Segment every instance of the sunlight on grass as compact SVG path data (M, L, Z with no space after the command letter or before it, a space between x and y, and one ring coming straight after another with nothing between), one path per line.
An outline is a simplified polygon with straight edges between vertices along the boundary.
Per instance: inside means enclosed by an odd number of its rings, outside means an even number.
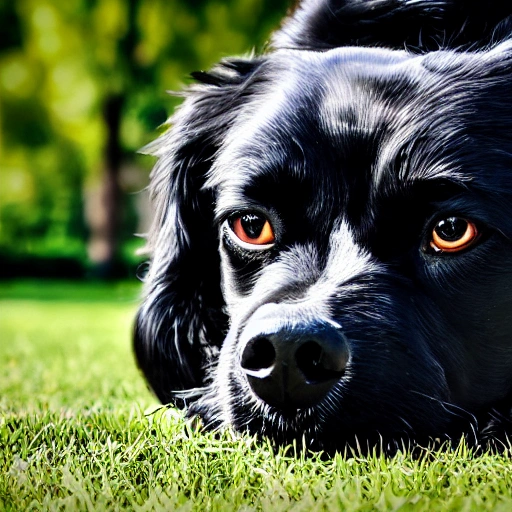
M315 511L346 510L353 511L512 510L512 467L509 454L473 456L464 445L452 450L425 453L417 459L401 452L391 459L377 456L323 459L319 454L300 455L292 448L275 450L267 443L228 431L214 434L196 432L177 410L162 408L150 415L143 412L156 404L134 364L130 338L139 287L122 283L112 286L90 284L25 282L0 285L0 392L0 510L45 510L232 511Z
M47 407L53 409L71 406L93 406L96 402L123 403L143 400L147 403L150 397L136 368L131 349L131 332L136 306L136 296L133 289L122 299L118 299L113 288L108 296L108 288L83 286L67 283L60 286L54 284L48 286L44 295L45 285L36 288L29 283L10 290L10 295L17 298L2 301L0 312L0 328L3 341L0 347L0 358L6 362L0 374L0 388L4 391L0 397L0 404L5 408ZM45 297L43 301L21 297L24 291L32 295L38 293ZM63 300L62 294L68 291L71 298L67 301Z

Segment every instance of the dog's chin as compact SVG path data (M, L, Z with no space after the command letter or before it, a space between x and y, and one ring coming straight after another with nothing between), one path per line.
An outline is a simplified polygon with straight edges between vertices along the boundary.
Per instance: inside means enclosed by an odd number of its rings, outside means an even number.
M336 446L329 446L323 442L322 430L324 423L316 407L300 409L279 409L272 407L251 395L250 391L237 386L232 386L233 397L229 406L229 419L224 416L215 397L217 393L213 389L206 392L204 396L192 405L187 412L188 417L199 417L205 430L215 430L225 426L250 435L255 435L259 440L268 439L276 446L284 446L293 445L301 449L318 451L335 450Z
M431 420L426 429L416 426L405 427L397 424L394 417L382 418L377 426L374 419L356 421L348 414L344 417L342 406L333 407L329 396L317 405L301 409L272 407L257 398L244 383L231 381L228 408L221 409L218 398L218 390L213 386L207 389L202 397L191 405L186 413L190 417L198 417L204 429L208 431L226 427L233 428L237 431L256 436L259 440L269 440L275 448L291 446L298 451L322 452L330 457L335 453L342 453L346 456L380 454L391 456L400 451L421 451L427 448L431 450L448 443L455 447L463 437L469 446L477 447L477 421L473 415L465 413L457 407L439 402L436 412L431 414Z

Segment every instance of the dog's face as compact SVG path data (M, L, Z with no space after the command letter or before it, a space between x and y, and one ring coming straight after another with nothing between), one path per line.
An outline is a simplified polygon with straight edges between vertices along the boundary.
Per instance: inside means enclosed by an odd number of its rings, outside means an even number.
M152 236L153 260L148 280L148 297L137 319L136 346L139 363L162 401L193 402L189 410L210 425L227 424L283 442L304 438L311 448L340 449L347 445L372 445L455 437L495 427L495 417L509 413L512 390L512 43L503 43L488 51L471 53L440 51L419 55L393 50L345 47L328 51L280 50L259 61L230 63L209 78L208 85L196 89L175 119L175 127L159 147L160 162L152 179L158 214Z

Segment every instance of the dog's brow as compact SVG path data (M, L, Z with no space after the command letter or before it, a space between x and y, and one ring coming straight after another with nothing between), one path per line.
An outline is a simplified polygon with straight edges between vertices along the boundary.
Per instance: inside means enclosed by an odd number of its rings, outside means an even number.
M460 194L468 190L467 184L463 182L454 181L443 178L435 178L431 179L422 179L414 180L409 183L409 188L411 191L413 196L417 196L419 200L422 197L426 198L429 202L438 202L443 201Z
M222 223L230 215L237 212L252 210L258 210L262 209L261 204L251 198L243 195L241 191L233 191L232 193L219 195L214 212L214 221L218 224Z

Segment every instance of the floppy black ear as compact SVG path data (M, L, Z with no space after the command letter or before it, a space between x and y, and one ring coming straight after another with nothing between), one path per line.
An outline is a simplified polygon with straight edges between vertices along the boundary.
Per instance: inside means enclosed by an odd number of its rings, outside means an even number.
M381 46L397 49L407 48L421 52L437 50L441 48L448 49L477 48L496 43L509 37L512 31L512 9L509 2L500 0L330 0L302 0L293 14L276 34L273 41L274 46L282 48L325 49L343 46Z
M134 347L138 363L153 390L163 403L172 402L180 406L186 405L186 400L174 396L173 392L204 386L207 366L215 360L226 330L226 319L223 312L224 302L221 294L218 246L218 235L213 222L215 201L214 192L203 189L207 173L226 132L232 124L247 94L247 85L261 61L255 60L231 60L223 63L209 73L200 72L192 75L202 83L192 86L186 93L186 99L170 121L172 128L148 148L159 159L151 174L150 190L155 212L147 246L151 259L145 282L145 299L137 315L134 337Z

